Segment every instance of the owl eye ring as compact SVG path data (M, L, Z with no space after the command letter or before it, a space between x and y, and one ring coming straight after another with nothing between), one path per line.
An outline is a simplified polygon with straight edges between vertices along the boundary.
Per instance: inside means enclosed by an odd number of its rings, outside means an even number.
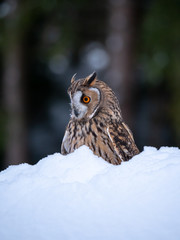
M83 103L85 103L85 104L89 103L91 99L90 98L89 96L83 96L82 99Z

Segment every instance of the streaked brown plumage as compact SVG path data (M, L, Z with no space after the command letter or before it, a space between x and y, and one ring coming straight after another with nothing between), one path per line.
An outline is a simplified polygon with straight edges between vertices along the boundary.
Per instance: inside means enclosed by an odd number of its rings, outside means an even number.
M94 154L101 157L110 163L117 165L123 161L127 161L135 155L139 153L139 151L134 141L133 136L129 128L123 120L118 101L113 91L103 82L96 79L96 72L87 77L76 81L74 75L71 81L71 85L68 90L68 94L70 95L72 112L70 120L66 129L61 148L61 153L65 155L72 152L76 149L83 145L87 146L92 150Z

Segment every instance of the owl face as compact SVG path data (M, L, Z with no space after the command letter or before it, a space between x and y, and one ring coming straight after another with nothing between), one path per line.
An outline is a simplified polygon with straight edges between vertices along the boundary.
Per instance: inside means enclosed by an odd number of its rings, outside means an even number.
M97 88L93 86L93 84L96 80L96 75L97 74L93 73L85 79L81 79L76 81L75 82L73 77L71 81L71 86L69 87L68 92L69 95L71 100L71 104L72 112L71 116L79 120L85 118L89 119L93 117L97 110L99 106L101 97L100 90Z

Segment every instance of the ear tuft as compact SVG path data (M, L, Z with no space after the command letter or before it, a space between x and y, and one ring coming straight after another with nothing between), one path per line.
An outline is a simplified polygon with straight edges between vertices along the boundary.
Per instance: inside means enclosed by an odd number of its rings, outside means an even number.
M94 72L91 74L87 77L86 76L85 82L87 85L92 86L95 82L97 78L97 76L96 72Z
M75 80L75 77L77 73L76 73L72 76L71 81L72 84Z

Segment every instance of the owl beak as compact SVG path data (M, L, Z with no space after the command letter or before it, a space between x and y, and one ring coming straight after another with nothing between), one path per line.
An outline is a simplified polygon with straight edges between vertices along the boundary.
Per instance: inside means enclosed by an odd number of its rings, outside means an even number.
M74 114L78 119L79 113L79 112L75 107L74 109Z

